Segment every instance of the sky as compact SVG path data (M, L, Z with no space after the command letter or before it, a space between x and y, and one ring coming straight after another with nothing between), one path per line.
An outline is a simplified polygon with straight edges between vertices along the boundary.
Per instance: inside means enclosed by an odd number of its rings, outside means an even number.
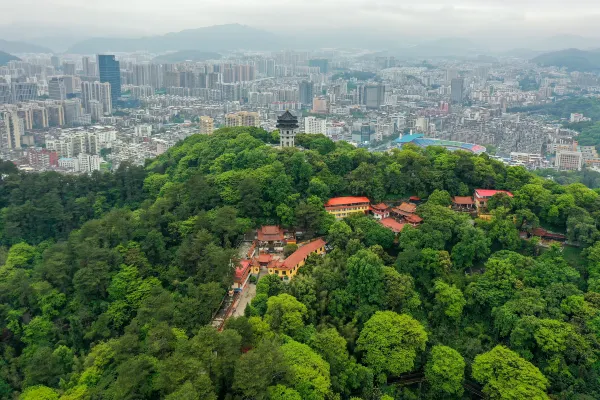
M533 36L542 37L557 34L571 34L600 37L600 2L596 0L420 0L416 1L396 0L162 0L0 0L0 8L4 23L0 23L0 37L15 40L13 36L26 38L52 34L61 35L111 36L124 35L131 37L164 33L221 24L238 23L275 32L283 30L299 32L308 29L323 31L342 29L362 30L366 33L389 33L428 37L441 37L475 35L503 37Z

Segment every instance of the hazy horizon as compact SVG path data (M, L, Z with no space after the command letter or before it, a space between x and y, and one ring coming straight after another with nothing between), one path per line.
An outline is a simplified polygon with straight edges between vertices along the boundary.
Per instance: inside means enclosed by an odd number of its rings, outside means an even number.
M87 38L98 37L119 37L136 38L224 24L240 24L278 34L340 34L342 41L345 33L353 37L381 39L393 44L394 39L416 42L441 38L464 37L502 48L528 47L540 40L563 35L574 35L591 39L600 36L600 28L595 21L600 15L600 4L589 0L577 0L567 3L555 0L492 1L460 0L451 2L436 0L424 0L417 2L382 0L377 1L355 0L306 0L302 2L235 0L225 3L218 0L208 0L192 3L181 0L172 0L167 3L154 0L109 0L87 3L74 0L23 0L16 6L3 7L4 20L11 24L0 24L0 39L30 41L48 46L54 42L57 47L63 47ZM592 42L582 44L582 48L593 46Z

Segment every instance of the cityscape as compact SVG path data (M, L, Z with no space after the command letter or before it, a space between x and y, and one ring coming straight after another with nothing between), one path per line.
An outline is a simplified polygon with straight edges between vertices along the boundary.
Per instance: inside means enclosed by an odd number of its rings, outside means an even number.
M27 0L0 5L0 244L0 400L600 400L600 36L600 4L589 0L557 1L393 0L216 1L156 0Z
M585 166L595 170L600 160L593 146L578 146L576 133L565 124L590 120L583 112L572 112L567 120L518 111L578 96L595 97L600 91L598 76L590 72L571 71L555 66L544 67L531 60L509 57L437 58L426 61L407 61L373 53L331 49L315 51L236 52L201 61L160 62L157 54L141 51L114 54L74 55L24 54L0 67L0 156L27 171L53 170L74 173L116 169L123 162L143 165L145 160L163 153L177 142L193 134L209 134L221 127L252 126L271 131L275 129L277 117L288 110L299 118L299 131L308 134L322 134L334 141L342 140L373 151L384 151L411 142L418 137L433 139L435 144L469 151L470 147L457 142L477 145L510 165L523 165L531 169L581 170Z

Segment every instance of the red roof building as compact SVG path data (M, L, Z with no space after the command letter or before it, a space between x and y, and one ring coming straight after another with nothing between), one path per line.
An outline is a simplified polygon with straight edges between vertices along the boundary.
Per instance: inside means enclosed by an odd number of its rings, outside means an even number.
M509 196L509 197L513 197L513 194L511 192L503 190L483 189L476 189L474 193L474 199L475 205L478 210L487 208L487 203L490 198L497 194L503 193Z
M236 290L242 290L246 284L248 280L251 268L252 262L251 260L241 260L235 271L233 289Z
M289 279L296 275L299 268L303 266L307 258L312 254L324 254L326 250L325 249L326 242L322 239L318 239L304 245L297 250L283 261L273 259L267 266L269 274L276 274L283 279Z
M416 214L412 214L407 216L406 215L405 219L407 222L413 226L416 226L422 223L423 221L423 219L417 215Z
M389 217L390 213L390 208L384 203L380 203L375 205L371 205L371 211L375 219L381 220L382 219Z
M259 252L260 250L273 252L276 251L282 251L286 243L286 239L284 231L281 227L277 226L262 226L257 232L258 246Z
M472 209L473 208L475 203L472 197L466 196L456 196L452 198L453 207L458 210L463 210L463 211Z
M337 197L329 199L325 205L325 210L336 217L336 219L342 219L353 213L367 213L370 208L370 200L366 197Z
M415 204L403 202L401 205L392 209L392 213L396 214L397 215L406 217L407 216L415 213L416 211L417 206Z
M392 218L385 218L379 221L382 225L391 230L395 233L397 234L401 232L405 224L399 222Z

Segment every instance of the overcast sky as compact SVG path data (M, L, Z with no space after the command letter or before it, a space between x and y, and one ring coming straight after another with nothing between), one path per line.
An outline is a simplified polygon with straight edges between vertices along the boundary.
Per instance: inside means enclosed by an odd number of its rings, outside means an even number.
M600 1L596 0L421 0L416 1L396 0L199 0L0 0L0 9L5 27L0 26L0 34L6 36L7 26L21 36L23 28L29 31L26 36L47 35L47 27L62 27L55 33L78 33L84 30L91 36L156 34L227 23L239 23L275 32L282 29L316 28L320 30L336 28L347 28L400 33L416 36L450 36L474 34L499 35L531 34L539 36L568 33L587 36L600 36Z

